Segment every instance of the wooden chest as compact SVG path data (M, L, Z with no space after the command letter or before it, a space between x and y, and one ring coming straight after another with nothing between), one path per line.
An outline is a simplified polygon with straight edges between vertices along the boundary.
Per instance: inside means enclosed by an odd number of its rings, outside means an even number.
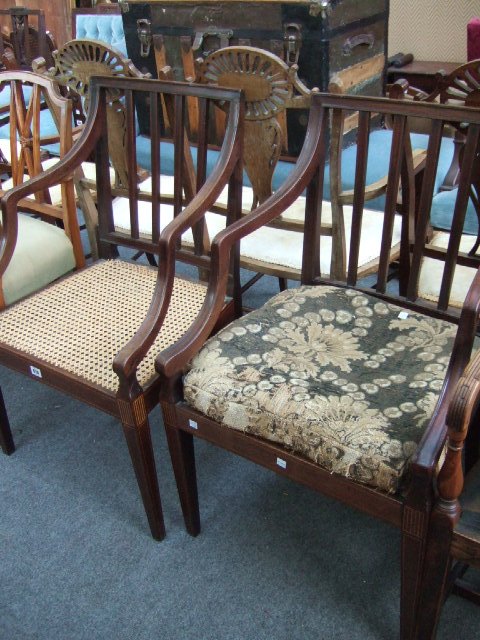
M121 3L128 55L137 67L151 72L155 78L157 66L167 63L172 67L176 79L181 80L194 75L193 61L221 47L240 44L264 48L278 55L290 64L298 64L300 77L308 87L326 91L332 79L345 92L379 96L383 92L385 77L389 0L264 0L260 1L216 0L203 0L196 2L185 0L153 0L149 2L128 0ZM288 115L289 139L293 141L290 151L294 156L301 145L307 119L307 115L296 110Z

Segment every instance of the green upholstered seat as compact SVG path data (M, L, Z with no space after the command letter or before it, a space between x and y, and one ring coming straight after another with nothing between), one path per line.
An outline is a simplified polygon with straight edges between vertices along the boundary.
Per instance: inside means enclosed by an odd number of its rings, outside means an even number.
M19 214L18 219L18 235L13 256L2 279L2 286L6 304L8 305L29 294L42 288L75 268L75 262L71 243L64 230L60 228L27 215Z

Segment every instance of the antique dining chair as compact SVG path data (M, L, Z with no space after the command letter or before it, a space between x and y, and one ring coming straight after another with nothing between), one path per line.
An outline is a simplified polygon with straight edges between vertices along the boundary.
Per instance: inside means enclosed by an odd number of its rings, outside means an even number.
M46 28L44 11L22 7L12 7L7 9L0 9L0 17L4 16L10 19L11 26L4 29L4 39L0 38L0 60L4 62L8 68L14 68L32 71L32 61L39 56L43 57L48 64L52 64L52 53L57 47L53 36ZM6 48L13 52L14 59L2 59Z
M310 90L297 78L298 66L287 64L273 53L247 46L235 46L219 49L196 63L196 80L203 84L233 87L244 90L247 104L244 151L245 168L252 187L244 187L243 194L246 211L262 202L273 193L274 176L277 168L276 187L279 186L279 173L284 180L293 165L281 160L281 154L288 150L287 114L292 108L306 109L317 89ZM350 223L353 200L353 190L343 189L342 173L353 173L342 153L348 133L350 146L356 141L357 115L353 113L332 123L329 170L331 175L329 188L324 190L325 200L323 207L321 273L334 275L338 279L345 279L347 266L344 246L350 236ZM304 223L302 212L304 205L302 197L268 227L263 227L243 240L241 248L241 264L246 269L278 276L284 289L287 278L300 280ZM365 276L376 271L378 264L381 237L378 233L382 212L371 208L365 208L363 217L364 232L361 239L359 259L360 275ZM367 203L386 194L386 176L381 173L381 168L376 168L375 180L365 187L364 199ZM400 239L401 216L396 216L392 244L397 250L392 252L392 261L397 259ZM222 222L218 214L207 217L208 229L213 236L221 228ZM426 152L417 149L413 155L414 169L418 170ZM388 147L391 142L390 132L384 131L383 145ZM340 92L340 86L331 84L328 90ZM334 221L344 219L344 226L340 229ZM369 160L370 166L374 164L373 148ZM377 118L376 130L383 127ZM340 208L342 212L333 213Z
M142 73L126 58L118 51L102 42L88 39L76 39L68 42L53 53L53 66L49 67L43 59L36 60L35 69L38 73L45 73L67 91L77 105L76 121L84 120L89 108L89 90L90 78L94 75L103 75L109 77L145 78L150 76ZM110 129L109 148L111 161L112 185L121 192L128 194L128 175L132 174L138 182L145 180L148 174L142 175L137 172L136 164L132 164L126 153L126 125L122 109L108 107L108 125ZM84 214L93 255L97 256L96 239L97 222L95 168L93 163L87 161L83 164L76 177L76 188L80 206ZM151 192L145 192L144 196L151 200ZM81 135L81 129L74 132L76 136ZM133 165L135 172L131 173Z
M51 53L57 46L51 33L46 30L44 13L40 10L29 9L24 7L13 7L8 9L0 9L0 18L4 17L7 22L0 34L0 70L12 69L32 70L32 61L41 54L50 65L52 60ZM7 123L6 115L9 109L10 94L8 88L0 93L0 125Z
M180 238L191 226L201 224L204 214L227 184L231 186L230 217L233 222L238 216L241 179L242 97L237 91L121 77L102 77L91 78L88 117L83 133L67 155L52 168L4 194L1 202L6 242L1 244L0 265L11 253L18 207L29 195L67 178L94 152L96 159L99 249L103 259L94 261L81 270L26 298L0 313L0 363L39 381L50 385L118 418L122 425L153 538L163 539L164 527L148 418L149 411L158 403L160 379L154 370L154 354L177 340L201 310L210 307L212 287L229 274L218 271L216 257L185 255L190 264L210 270L210 282L206 284L191 278L174 277L177 261L184 259ZM138 215L138 192L136 180L129 180L130 224L128 231L115 231L112 206L115 196L109 178L111 128L108 123L108 111L116 106L125 116L128 156L135 165L135 101L139 97L146 99L150 107L153 196L150 213L151 235L144 237ZM185 101L190 95L198 99L206 114L214 101L230 103L226 132L216 167L206 180L204 169L209 130L203 127L199 145L196 192L186 207L183 197L183 166L185 123ZM162 203L160 196L161 119L160 99L173 102L173 138L177 171L173 179L173 201ZM123 259L109 259L119 246L132 251L146 251L161 257L157 268ZM0 409L0 442L6 454L14 452L13 437L3 400ZM221 301L222 311L227 317L241 308L241 300ZM172 222L160 237L160 228L165 215ZM40 77L40 82L51 83L48 79Z
M479 144L480 112L474 109L373 98L321 94L313 96L304 148L292 173L275 195L219 235L212 244L226 269L230 246L283 213L307 188L301 286L276 294L261 308L250 312L210 337L218 313L215 306L196 322L178 344L157 355L156 369L166 381L161 397L166 432L187 530L194 536L201 531L193 443L195 435L396 526L401 531L401 639L412 638L435 471L445 438L445 417L456 384L470 358L474 346L480 302L480 275L476 276L460 314L449 302L454 267L470 259L458 250L459 235L452 231L448 250L434 255L443 266L440 297L436 305L417 296L421 261L434 253L426 245L425 220L415 221L415 200L428 221L442 131L448 122L469 122L455 210L458 219L464 214ZM330 119L340 112L359 111L359 138L350 240L347 246L348 267L346 284L320 276L321 196ZM383 171L388 176L384 215L380 220L382 239L378 272L373 284L358 279L358 260L364 201L368 134L372 112L392 118L391 156ZM408 119L414 116L432 120L421 191L416 194L411 148L408 144ZM403 204L400 253L407 266L403 293L388 279L393 228L400 184ZM218 288L217 296L221 299L225 290Z
M85 262L77 218L74 187L72 175L67 175L55 184L54 189L57 193L52 204L51 192L43 188L33 191L19 202L18 214L2 218L1 234L3 251L0 261L0 309L33 292L71 271L84 266ZM0 93L7 88L11 96L8 114L10 137L0 141L0 148L4 157L0 178L0 196L4 195L8 190L42 174L51 163L44 161L41 148L40 113L48 111L57 128L55 138L60 140L60 158L68 152L72 144L71 114L72 110L70 101L59 94L57 86L52 80L26 71L5 71L0 74Z
M469 568L480 569L480 471L478 441L478 412L480 401L480 358L478 353L472 360L458 383L450 405L446 420L448 431L445 457L437 481L437 498L430 521L424 572L421 586L415 638L419 640L434 640L443 604L450 591L464 597L480 605L480 593L476 585L463 577Z
M469 264L460 265L456 270L452 293L450 302L461 306L478 267L480 236L480 170L474 171L466 210L461 219L454 217L455 204L458 194L457 183L469 122L455 123L449 125L450 135L455 135L455 142L450 165L444 177L438 193L434 194L429 219L430 246L434 250L446 251L450 241L450 233L454 225L458 225L455 234L461 233L460 244L462 252L474 258ZM480 109L480 60L473 60L457 68L449 74L437 74L435 90L429 94L409 86L407 82L400 81L390 86L390 96L401 98L409 97L416 101L437 102L449 105L462 105ZM437 262L428 258L423 261L419 284L420 295L433 301L437 300L440 292L441 273ZM446 152L440 147L439 152L440 156Z

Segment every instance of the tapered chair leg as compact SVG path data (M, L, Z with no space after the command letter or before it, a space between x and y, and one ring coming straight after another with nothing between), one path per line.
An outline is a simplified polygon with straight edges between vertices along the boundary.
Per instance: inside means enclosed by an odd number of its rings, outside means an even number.
M400 640L411 640L414 636L415 617L417 609L425 549L425 531L427 514L410 508L406 507L407 515L404 514L403 521L401 548L401 587L400 610Z
M153 538L160 541L165 537L165 529L159 489L148 418L145 418L140 424L134 425L122 422L124 432L143 502Z
M1 389L0 390L0 445L4 453L8 455L12 454L15 451L15 447L11 430L8 417L5 406L3 396Z
M195 462L193 436L190 434L175 428L169 420L169 407L163 406L163 413L167 439L182 510L186 528L189 534L196 537L200 532L200 520Z
M445 591L451 565L450 549L452 537L451 523L448 519L442 522L442 516L434 512L431 523L425 558L424 568L419 599L419 604L416 619L415 640L434 640L445 595Z

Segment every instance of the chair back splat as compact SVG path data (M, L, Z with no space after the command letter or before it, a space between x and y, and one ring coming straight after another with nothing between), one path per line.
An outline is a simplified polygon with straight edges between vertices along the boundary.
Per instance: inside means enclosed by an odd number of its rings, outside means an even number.
M437 464L445 442L446 420L455 387L475 349L480 307L480 277L477 258L464 251L460 233L479 154L480 112L473 108L376 98L319 94L311 96L310 120L304 145L294 170L275 194L226 230L213 242L226 269L229 246L275 220L306 190L301 287L285 290L211 337L201 324L191 329L180 342L156 356L157 371L166 379L161 398L166 431L187 530L198 535L200 523L192 437L202 438L398 527L401 532L402 585L400 607L400 637L405 640L413 638ZM358 112L357 160L348 234L344 233L346 281L322 274L322 191L330 120L338 131L352 112ZM432 246L428 229L439 143L444 127L449 123L469 123L461 165L453 225L447 250ZM371 114L390 119L392 131L391 150L382 173L387 176L384 210L378 214L376 229L365 229L363 219ZM431 133L421 172L415 169L408 122L414 117L428 119ZM361 235L365 233L379 262L374 276L365 279L360 270ZM438 269L437 296L421 297L419 284L426 261L434 262ZM344 206L332 211L332 226L345 229ZM399 239L395 254L391 236L397 226ZM398 260L400 264L391 279L391 265ZM397 210L399 192L402 206Z
M10 227L19 206L30 194L40 192L71 175L94 152L98 201L98 235L101 258L0 313L0 363L50 385L118 418L122 424L153 538L162 539L165 533L148 418L149 411L157 404L162 381L154 369L154 355L178 340L192 323L199 322L209 333L220 319L233 318L233 310L241 309L241 300L226 298L230 261L226 269L220 268L218 254L213 246L211 253L194 250L194 229L201 225L208 209L226 188L229 205L229 221L233 223L240 215L243 100L239 91L129 78L91 78L88 116L82 135L66 155L53 167L5 193L1 202L3 219ZM126 184L119 188L123 197L118 197L110 179L110 143L109 111L116 109L125 122L126 152L131 159L135 159L135 138L136 100L143 98L151 107L151 197L149 202L140 201L136 180L131 171ZM201 121L195 192L186 196L183 179L185 150L190 143L185 128L185 103L188 98L199 100L200 113L207 113L218 100L225 105L227 121L226 131L217 162L207 177L204 170L206 152L209 146L209 128ZM3 400L0 409L0 443L6 454L14 452L13 437ZM176 172L164 182L161 172L161 146L173 144ZM173 139L162 138L161 101L171 105ZM130 260L139 250L151 253L159 258L159 267L154 267ZM195 277L195 267L209 275L206 284ZM217 315L212 325L209 314L213 308ZM120 253L123 259L108 259ZM233 267L238 270L238 256Z

